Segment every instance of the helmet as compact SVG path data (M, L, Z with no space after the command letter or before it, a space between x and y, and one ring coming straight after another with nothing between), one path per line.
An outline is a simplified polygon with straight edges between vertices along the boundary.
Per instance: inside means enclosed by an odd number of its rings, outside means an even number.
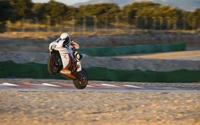
M69 34L67 33L62 33L60 36L61 40L69 41L71 39Z

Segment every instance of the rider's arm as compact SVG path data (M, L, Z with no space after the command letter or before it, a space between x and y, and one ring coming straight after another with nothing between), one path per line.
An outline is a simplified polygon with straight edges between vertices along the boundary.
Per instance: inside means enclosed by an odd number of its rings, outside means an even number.
M60 37L56 40L57 44L61 39Z
M73 40L72 39L71 44L75 49L79 49L80 48L79 45L80 44L78 44Z

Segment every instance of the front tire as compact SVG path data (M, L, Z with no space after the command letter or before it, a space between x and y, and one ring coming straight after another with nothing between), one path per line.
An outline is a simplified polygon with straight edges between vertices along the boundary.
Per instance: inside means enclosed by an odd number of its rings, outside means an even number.
M58 54L54 53L53 53L49 56L47 65L48 71L51 75L52 74L58 73L61 69L61 65L60 67L58 60L57 62L58 58L60 58Z
M74 86L78 89L83 89L87 86L88 82L88 77L87 73L83 68L81 72L83 73L83 74L85 78L85 79L80 78L79 80L78 78L74 80L73 81Z

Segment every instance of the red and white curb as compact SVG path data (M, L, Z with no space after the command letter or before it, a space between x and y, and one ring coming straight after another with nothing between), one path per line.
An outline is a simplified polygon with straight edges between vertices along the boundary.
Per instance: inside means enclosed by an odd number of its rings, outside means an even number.
M14 84L15 83L8 83L4 82L6 83L0 83L0 86L13 87L28 87L41 86L52 87L56 88L69 87L74 87L74 85L73 84L63 83L56 84L46 83L35 84L27 82ZM96 83L90 83L92 84L88 84L87 87L88 88L96 88L100 87L107 88L132 88L137 89L141 89L144 87L134 86L136 85L120 84L112 84Z

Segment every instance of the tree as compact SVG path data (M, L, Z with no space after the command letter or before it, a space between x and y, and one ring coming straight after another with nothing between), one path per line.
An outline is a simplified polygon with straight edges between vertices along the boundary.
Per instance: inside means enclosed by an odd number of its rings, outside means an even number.
M127 5L124 6L120 14L121 20L121 21L125 21L129 23L129 24L133 24L135 22L134 19L136 18L137 14L137 12L143 9L147 8L160 6L161 5L156 3L150 2L134 2L134 3Z
M48 3L44 4L45 10L45 14L44 14L46 17L50 17L53 24L55 24L55 22L62 18L62 19L67 20L71 20L71 17L74 16L75 16L75 14L77 11L78 10L73 7L68 7L68 6L64 4L59 2L55 2L54 0L50 0Z
M169 24L170 23L170 27L175 24L177 25L176 23L177 21L179 25L178 25L179 27L182 26L183 21L183 11L180 9L168 6L164 6L160 5L161 6L149 7L143 8L136 13L137 18L141 18L139 19L143 21L141 21L140 26L142 28L144 24L145 23L143 23L145 19L148 19L149 26L148 27L160 28L160 25L163 25L162 28L167 28ZM154 26L152 25L156 25L156 27ZM162 21L162 22L159 21L163 20ZM170 20L170 22L168 21Z
M200 22L200 8L199 8L195 10L194 14L194 18L196 21L196 22ZM198 23L197 26L198 27L200 27L200 23Z
M12 20L14 16L14 12L13 8L10 3L10 1L6 0L1 0L0 3L0 22L3 22L7 20Z
M187 17L187 19L189 26L193 28L197 28L200 27L200 23L197 22L200 22L200 8L197 8L194 12L190 12Z
M65 19L68 20L70 20L74 17L75 18L78 12L78 9L72 6L67 6L68 10L65 15Z
M0 3L0 32L5 32L6 30L6 21L8 20L12 20L14 16L14 14L12 6L10 5L10 1L6 0L1 0Z
M13 7L15 12L17 16L16 18L18 19L27 18L32 18L32 11L31 11L33 4L31 0L10 0L10 2L12 6Z
M32 10L33 16L33 17L38 19L39 21L44 23L44 22L46 19L45 15L48 15L46 13L44 4L40 3L35 3L33 6Z
M62 3L56 2L54 0L50 0L52 1L48 1L50 2L46 4L45 9L47 13L48 15L49 13L49 17L50 15L52 19L59 18L57 17L64 16L66 14L67 10L67 9L66 5Z
M78 17L82 17L83 16L93 18L94 21L94 17L97 18L99 24L100 23L105 23L109 20L110 24L111 22L115 22L115 17L120 11L120 10L119 6L113 3L105 3L101 4L95 4L83 5L78 8L79 12L77 15Z

